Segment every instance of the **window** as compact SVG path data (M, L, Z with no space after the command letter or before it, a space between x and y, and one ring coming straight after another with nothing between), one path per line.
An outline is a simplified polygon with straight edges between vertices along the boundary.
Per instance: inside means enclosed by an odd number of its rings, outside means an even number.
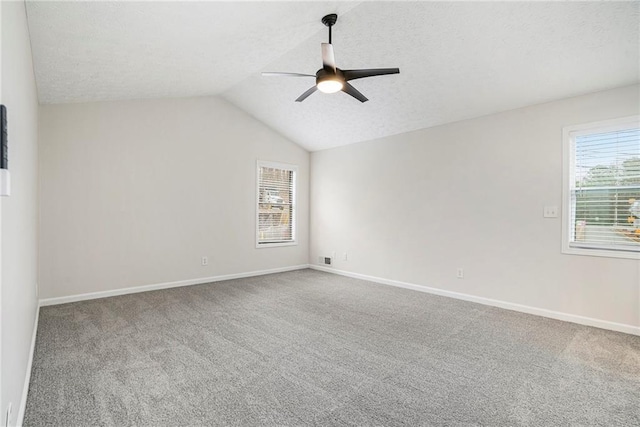
M640 259L640 117L636 116L622 119L564 128L564 155L565 159L563 215L563 252L567 253Z
M296 218L295 194L297 167L295 166L277 163L258 161L257 172L257 247L283 246L296 244L295 228Z

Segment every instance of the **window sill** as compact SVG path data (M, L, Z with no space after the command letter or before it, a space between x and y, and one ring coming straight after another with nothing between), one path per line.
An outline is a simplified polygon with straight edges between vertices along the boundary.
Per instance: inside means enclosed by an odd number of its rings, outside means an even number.
M297 246L299 242L295 241L290 241L292 242L288 242L268 243L260 243L256 244L256 248L260 249L265 248L279 247L290 246Z
M597 249L582 248L570 247L564 247L562 251L563 254L602 257L616 258L629 259L640 260L640 253L636 252L624 251L617 250Z

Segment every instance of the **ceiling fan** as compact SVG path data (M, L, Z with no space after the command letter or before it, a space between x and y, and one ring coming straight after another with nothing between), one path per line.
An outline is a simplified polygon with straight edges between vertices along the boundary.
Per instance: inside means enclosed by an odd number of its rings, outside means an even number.
M375 76L399 73L399 68L362 69L350 70L342 70L337 68L332 44L332 27L336 22L338 17L337 14L328 14L321 19L322 23L329 28L329 43L321 43L323 67L317 71L315 75L296 73L274 72L263 72L262 76L314 77L316 77L316 84L306 91L295 100L300 103L317 90L326 93L333 93L342 91L362 102L369 101L365 96L349 83L351 80Z

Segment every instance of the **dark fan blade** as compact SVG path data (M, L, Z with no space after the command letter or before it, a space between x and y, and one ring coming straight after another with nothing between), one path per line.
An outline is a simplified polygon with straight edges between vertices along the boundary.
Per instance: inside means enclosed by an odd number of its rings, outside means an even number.
M317 90L317 86L314 85L297 98L295 102L301 102Z
M356 79L369 77L382 75L395 74L399 74L399 68L383 68L379 69L369 69L347 70L342 70L346 81Z
M275 76L296 77L317 77L314 75L305 74L297 73L277 72L261 72L262 76L269 76L267 77Z
M323 68L328 71L335 73L336 71L336 65L334 53L332 44L326 43L322 43L322 52Z
M365 102L369 100L360 92L354 87L348 83L346 81L342 90L344 92L352 96L358 100L364 103Z

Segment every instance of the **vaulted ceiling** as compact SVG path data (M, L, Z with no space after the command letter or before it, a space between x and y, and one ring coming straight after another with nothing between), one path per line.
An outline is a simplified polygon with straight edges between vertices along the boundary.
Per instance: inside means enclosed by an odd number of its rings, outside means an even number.
M40 103L56 103L219 95L305 148L312 151L368 140L492 113L639 82L640 46L640 2L169 2L54 2L29 0L27 10ZM337 64L341 69L399 67L401 74L357 80L351 83L370 99L363 104L343 93L327 94L317 92L300 104L293 101L314 83L314 78L291 78L261 77L260 71L286 71L313 74L321 67L320 43L327 41L327 30L319 19L330 12L340 15L332 33Z

